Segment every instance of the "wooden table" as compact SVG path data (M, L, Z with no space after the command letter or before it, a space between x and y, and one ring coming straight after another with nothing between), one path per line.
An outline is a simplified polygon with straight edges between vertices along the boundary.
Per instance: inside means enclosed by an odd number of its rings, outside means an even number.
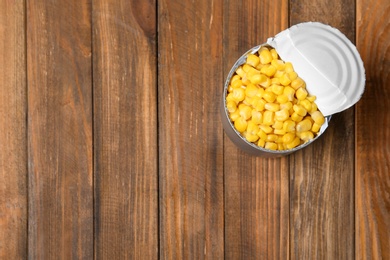
M390 37L389 0L285 0L263 1L201 0L196 1L160 0L74 0L70 1L18 0L0 0L0 259L336 259L390 259ZM290 26L305 21L320 21L339 28L357 47L365 64L367 81L365 93L356 106L334 116L326 133L317 141L302 151L280 159L267 159L250 156L237 149L224 134L218 109L225 77L235 60L245 51Z

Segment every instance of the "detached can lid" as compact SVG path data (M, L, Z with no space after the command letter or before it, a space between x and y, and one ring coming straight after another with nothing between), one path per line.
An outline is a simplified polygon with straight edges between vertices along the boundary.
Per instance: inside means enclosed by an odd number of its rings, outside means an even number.
M267 43L275 49L283 60L291 62L299 76L306 82L306 87L309 93L317 97L316 102L318 109L322 112L324 116L328 116L340 112L349 108L359 101L364 91L365 83L365 71L362 60L354 44L343 34L338 30L328 25L316 22L308 22L295 25L281 32L274 37L268 39Z

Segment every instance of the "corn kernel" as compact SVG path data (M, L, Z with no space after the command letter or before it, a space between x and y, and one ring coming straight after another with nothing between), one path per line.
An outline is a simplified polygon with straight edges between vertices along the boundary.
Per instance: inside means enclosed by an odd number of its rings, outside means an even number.
M236 101L239 102L244 100L245 98L245 93L244 89L240 88L235 88L232 93L233 94L232 98Z
M321 127L321 125L314 123L313 123L311 131L315 133L318 133Z
M276 150L278 149L278 145L276 143L272 142L267 142L266 141L265 146L264 148L270 150Z
M316 100L316 96L312 96L311 95L307 96L307 98L310 102L314 102Z
M271 126L262 124L263 125L259 125L259 128L265 132L267 134L272 133L273 130Z
M295 91L292 87L288 86L286 86L283 91L283 94L286 95L289 101L293 101L294 99Z
M295 138L296 137L295 134L290 132L291 133L285 133L287 134L283 135L283 143L288 144L292 142Z
M293 121L298 122L302 121L303 117L303 116L298 115L295 111L293 114L292 112L291 118Z
M288 111L293 108L293 104L289 101L285 103L281 103L280 105L280 109L287 109Z
M284 87L283 86L274 84L275 85L271 85L271 89L274 94L277 95L282 95L284 90Z
M251 118L254 123L258 125L261 124L262 124L262 120L263 116L261 112L254 110L252 110L252 114Z
M278 136L274 134L270 134L266 136L268 137L267 138L266 141L271 142L276 142L274 141L278 140Z
M232 113L229 114L229 116L230 120L234 122L239 118L240 118L239 110L238 109Z
M245 73L249 72L252 68L253 70L253 67L251 65L245 64L241 66L243 67L242 68Z
M252 97L256 96L259 90L259 89L260 88L255 85L251 83L252 84L248 84L245 90L245 92L246 96L251 97Z
M258 111L263 111L265 108L266 101L264 99L256 97L254 97L253 100L252 104L255 110Z
M269 125L267 126L273 125L274 121L274 112L267 110L266 110L263 115L263 124L265 125Z
M241 80L241 77L240 76L236 74L237 75L234 75L231 79L231 83L237 80Z
M287 144L286 145L287 148L290 149L294 148L299 145L300 145L300 139L299 137L295 137L295 139L291 142Z
M266 76L266 80L263 82L261 82L258 84L265 88L268 88L271 84L271 79L267 77Z
M279 110L280 106L279 104L275 103L266 103L265 105L265 109L271 111L275 112Z
M295 113L296 113L300 116L302 117L306 115L307 113L307 112L303 106L299 105L293 105L293 109Z
M291 82L291 81L287 73L284 74L279 78L280 82L283 86L288 86Z
M303 120L297 123L296 127L296 131L298 132L302 132L309 131L312 127L312 122L310 120L306 119Z
M285 72L288 73L295 71L294 70L293 66L291 62L286 62L285 65Z
M300 135L300 139L306 142L314 138L314 136L313 132L309 131L303 131L305 132L301 132Z
M284 121L288 119L289 117L289 113L288 109L285 108L275 112L275 120L282 121Z
M244 104L240 104L238 107L238 108L240 112L240 116L246 120L247 120L251 117L252 113L252 108L249 106Z
M278 147L278 150L285 150L285 147L283 143L277 143Z
M246 63L254 67L256 67L260 62L260 60L258 56L253 54L249 54L247 57L247 59Z
M325 119L321 112L320 111L316 111L312 113L311 116L315 123L319 125L320 125L324 124L325 120Z
M290 120L286 120L283 124L283 130L286 132L295 132L295 128L296 124L295 121L293 121L289 119Z
M312 107L312 103L307 99L305 99L301 101L300 102L299 104L303 107L304 107L306 111L310 111Z
M277 96L276 101L280 104L287 103L289 100L286 95L282 94L282 95Z
M289 78L291 81L292 82L296 79L297 79L298 76L296 72L294 71L288 73Z
M244 86L245 86L251 83L247 76L246 75L245 73L244 76L242 78L242 82Z
M268 76L268 77L272 77L275 73L276 72L276 68L274 66L270 65L266 65L261 69L261 73L262 73Z
M245 72L242 67L243 66L241 66L237 68L236 73L238 75L242 78L245 74Z
M265 140L259 139L258 143L256 144L259 146L263 148L264 148L265 144Z
M251 120L250 120L246 123L248 123L247 127L246 132L252 135L257 135L257 134L259 131L260 130L258 124L256 124Z
M296 79L291 82L291 87L295 89L296 90L303 86L304 82L301 78L297 77Z
M258 136L253 134L247 133L246 132L245 137L248 142L256 142L259 138Z
M274 134L280 135L281 136L285 134L286 132L282 129L275 129L274 132Z
M308 93L306 90L307 89L299 88L296 92L296 96L298 100L303 100L307 97Z
M278 54L275 49L271 49L270 52L272 56L273 60L277 60L279 58Z
M236 111L237 107L236 103L234 101L230 101L226 103L227 111L228 109L229 113L234 113L232 112Z
M279 71L281 71L285 69L285 63L281 60L275 59L271 61L271 64Z
M237 131L240 131L238 132L242 133L246 130L247 126L247 121L243 118L241 117L237 119L234 123L234 125Z
M235 81L231 83L231 86L234 88L238 88L242 86L243 84L241 79L237 79L239 80L235 80Z
M259 55L261 64L268 64L273 60L272 55L268 49L265 49L261 50Z
M317 104L313 102L311 105L312 105L311 110L308 112L311 114L318 110Z
M267 141L267 132L266 134L263 130L259 130L259 132L257 134L261 139L265 141L266 139Z
M269 103L273 103L275 101L276 97L274 93L272 92L265 92L263 96L264 100L265 100Z
M274 131L280 129L284 128L283 127L283 122L281 121L275 120L274 124L272 126L274 129Z
M274 75L274 77L279 79L280 81L280 79L285 73L285 71L283 70L277 70Z
M273 77L272 79L271 77L271 85L280 85L280 82L279 78L277 78Z

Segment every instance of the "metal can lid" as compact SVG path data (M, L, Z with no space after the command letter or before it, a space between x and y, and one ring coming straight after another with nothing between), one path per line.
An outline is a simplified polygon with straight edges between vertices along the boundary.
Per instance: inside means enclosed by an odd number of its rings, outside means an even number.
M354 44L342 33L337 29L327 25L317 22L308 22L295 25L281 32L274 37L268 39L267 43L275 49L283 60L291 62L299 76L306 82L306 87L309 93L317 97L316 102L320 111L326 116L340 112L349 108L359 101L364 91L365 83L365 71L362 60Z

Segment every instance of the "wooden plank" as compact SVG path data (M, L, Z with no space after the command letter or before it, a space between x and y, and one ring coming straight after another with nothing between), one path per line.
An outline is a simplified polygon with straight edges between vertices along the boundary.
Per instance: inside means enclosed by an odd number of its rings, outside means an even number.
M158 39L159 61L159 89L159 150L160 230L160 259L224 259L223 210L223 137L218 108L223 83L222 74L222 1L162 1L158 3L158 17L159 30Z
M28 245L29 259L93 259L93 217L92 168L92 109L91 54L91 8L89 0L75 1L59 1L27 0L27 50L28 94L28 128L29 206Z
M156 57L156 1L94 0L93 5L93 51L94 115L95 193L95 258L100 259L158 259L158 183L157 124Z
M289 251L288 238L289 210L288 171L288 158L267 159L248 155L241 151L225 136L224 159L225 193L225 254L227 259L287 259ZM273 36L280 31L288 27L288 1L284 0L273 1L271 5L270 1L246 1L245 4L238 1L224 0L224 65L223 69L225 78L236 60L246 51L252 47L265 42L267 38ZM223 90L221 85L218 90Z
M329 127L321 138L308 147L290 157L290 195L290 227L291 259L354 259L354 253L354 124L354 108L332 116ZM355 2L351 0L332 0L328 1L320 0L309 0L299 1L293 0L290 4L290 19L291 25L306 21L319 21L336 27L346 34L349 39L354 40L355 34L355 15L354 10Z
M390 73L390 21L387 16L390 9L390 2L386 0L376 1L358 0L357 5L357 35L356 40L358 49L363 59L366 71L366 88L362 100L358 103L356 117L356 170L355 187L356 205L355 209L356 231L356 259L390 259L390 174L390 119L389 115L390 107Z
M26 74L25 33L25 7L23 1L0 1L0 105L0 259L23 259L27 258L27 128L26 113L27 109L26 88Z

